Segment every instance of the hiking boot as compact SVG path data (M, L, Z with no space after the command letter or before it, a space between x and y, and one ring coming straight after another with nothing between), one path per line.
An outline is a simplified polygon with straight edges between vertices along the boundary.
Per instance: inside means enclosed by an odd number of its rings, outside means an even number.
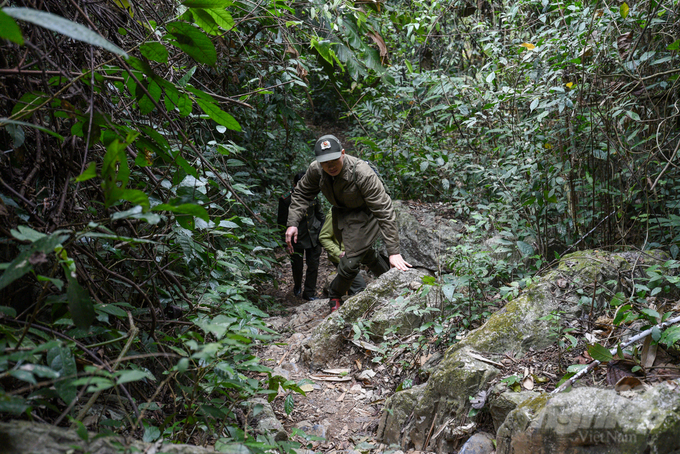
M329 301L331 313L337 310L341 307L342 304L342 300L339 298L331 298Z
M303 294L302 297L303 300L308 301L314 301L318 299L314 296L310 296Z
M302 291L300 287L294 287L293 292L294 296L299 297L301 295L301 291Z

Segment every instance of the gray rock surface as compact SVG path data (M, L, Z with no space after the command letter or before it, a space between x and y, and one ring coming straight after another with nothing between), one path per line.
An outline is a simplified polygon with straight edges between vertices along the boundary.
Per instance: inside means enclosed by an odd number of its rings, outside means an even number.
M415 267L420 267L435 271L440 271L446 268L446 261L448 254L448 249L458 244L460 236L465 230L465 225L460 221L443 216L446 211L443 203L440 211L433 210L432 204L428 204L426 209L418 210L411 207L408 202L398 201L393 201L399 229L401 252L405 260Z
M277 418L270 403L266 399L260 398L253 398L247 402L251 409L250 414L254 414L249 423L256 428L257 433L273 435L274 440L281 441L288 439L288 434L285 430L282 424Z
M537 392L531 391L524 391L516 392L507 390L507 386L503 385L503 386L494 388L488 403L489 409L493 422L495 431L497 431L503 423L509 413L522 403L539 395ZM501 393L497 388L501 388L504 389Z
M422 277L432 275L429 271L421 269L411 269L407 271L392 269L368 285L366 290L348 299L339 310L327 317L315 327L310 336L300 347L299 354L301 361L307 364L313 369L320 369L326 367L344 350L343 345L351 330L352 323L360 319L365 320L370 325L371 339L376 342L380 342L387 328L396 327L398 332L409 332L414 326L418 326L431 318L431 314L424 310L429 307L439 307L441 300L438 289L433 287L427 296L418 291L422 285ZM419 308L416 310L404 310L408 306Z
M490 454L494 452L495 448L493 443L494 437L493 435L483 432L478 432L468 439L462 447L458 454Z
M470 353L481 352L490 359L510 351L520 355L532 348L539 350L551 345L553 340L545 334L549 332L549 321L539 319L556 310L563 311L566 317L581 315L585 307L581 305L578 290L597 281L598 285L610 286L613 292L629 284L630 277L640 274L644 267L657 263L660 256L654 253L639 254L625 253L619 254L600 251L582 251L565 256L556 268L536 280L517 297L491 316L483 326L472 331L458 343L449 348L423 389L419 391L422 395L412 408L413 415L404 417L404 411L392 412L394 403L403 403L398 393L388 400L382 417L378 436L381 442L388 444L397 443L403 448L414 447L418 449L434 448L439 452L448 452L458 441L455 431L449 429L463 425L470 407L468 398L487 388L490 381L497 376L499 371L495 367L470 357ZM606 306L603 300L594 304L594 316ZM439 434L439 437L429 437L430 433ZM613 286L609 281L617 282Z
M87 440L84 440L76 434L75 430L24 421L13 421L6 423L0 423L0 453L5 454L68 454L79 453L102 454L121 454L121 447L127 447L127 452L147 452L157 446L156 452L161 452L171 454L199 454L214 453L214 450L195 446L167 443L158 444L135 441L128 442L122 437L101 437L95 438L98 434L90 433Z
M615 453L626 454L653 453L658 454L677 453L680 448L680 390L677 382L660 384L642 393L630 393L632 397L625 397L611 389L577 388L569 392L551 396L544 395L525 401L509 414L497 434L498 454L522 453L543 454L596 454Z

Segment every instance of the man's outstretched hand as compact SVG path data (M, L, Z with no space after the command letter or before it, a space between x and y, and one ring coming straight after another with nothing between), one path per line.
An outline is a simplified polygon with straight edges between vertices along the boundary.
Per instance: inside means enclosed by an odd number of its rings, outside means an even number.
M411 267L411 265L405 261L401 255L402 254L396 254L394 255L390 255L389 258L390 266L398 269L402 271L406 271L407 269Z
M287 244L287 250L290 255L294 253L293 243L297 243L298 235L298 227L291 226L287 228L285 235L285 240Z

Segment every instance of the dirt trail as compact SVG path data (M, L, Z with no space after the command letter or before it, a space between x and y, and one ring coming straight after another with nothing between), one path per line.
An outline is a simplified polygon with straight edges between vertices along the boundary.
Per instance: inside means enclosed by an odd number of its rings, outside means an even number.
M290 435L296 426L308 434L325 439L308 441L312 450L325 453L348 452L355 450L377 453L396 450L379 444L374 438L385 399L395 391L399 377L392 377L392 368L371 362L370 352L363 352L349 342L345 344L345 350L329 366L330 372L312 371L298 361L296 351L298 347L317 325L329 315L328 301L321 292L329 277L335 270L323 252L322 256L317 287L318 300L309 302L293 296L291 269L284 252L280 251L279 256L281 265L274 273L278 288L273 285L265 291L274 298L277 304L271 314L270 324L282 333L279 345L272 345L258 352L264 363L277 373L297 382L308 378L314 382L306 387L306 396L294 394L295 405L291 413L287 414L284 409L285 393L278 396L272 404L277 417ZM305 442L302 437L294 437L296 441Z

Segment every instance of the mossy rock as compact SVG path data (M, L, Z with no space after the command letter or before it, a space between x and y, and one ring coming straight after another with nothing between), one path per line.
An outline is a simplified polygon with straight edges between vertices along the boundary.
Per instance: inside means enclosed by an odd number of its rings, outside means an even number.
M454 427L462 423L469 410L469 396L473 396L480 390L485 390L490 380L499 373L495 367L483 362L466 360L469 352L483 352L491 359L510 351L520 355L531 349L540 350L552 344L555 340L550 337L550 321L540 320L554 311L564 312L562 317L575 317L581 315L585 308L580 303L579 289L592 284L604 285L615 279L625 279L633 273L642 273L645 267L663 262L663 255L655 252L647 253L610 253L599 251L580 251L564 257L556 269L537 279L516 298L491 316L483 326L472 331L459 342L448 349L443 360L435 369L414 412L414 417L408 421L390 421L393 426L405 426L400 440L384 439L386 443L401 443L402 448L414 447L421 449L420 443L427 439L429 433L443 431L438 439L430 442L430 449L435 442L438 453L447 449L446 428L442 429L441 425L447 423Z
M563 393L551 396L544 395L525 401L509 414L497 434L498 454L524 453L543 454L601 454L610 453L633 454L648 452L663 454L678 452L677 442L680 438L680 395L675 384L663 383L629 398L608 389L586 388L577 388L568 393Z
M468 349L459 349L440 363L423 389L419 391L419 396L412 411L412 415L407 421L403 420L403 412L397 412L393 409L404 401L400 395L404 392L397 393L388 400L380 423L382 427L404 427L399 432L384 430L378 434L382 442L388 444L399 443L405 449L426 450L425 442L429 439L429 447L439 452L450 452L449 441L456 441L447 439L448 432L445 428L437 439L430 438L432 430L448 422L463 421L469 410L469 397L474 396L488 383L498 376L498 369L475 358ZM454 429L456 424L450 424L447 428Z
M426 311L418 315L401 309L400 297L410 305L422 309L435 304L442 299L437 296L439 290L435 287L426 295L421 290L423 277L433 275L426 269L411 269L404 271L392 269L375 280L362 292L348 299L339 310L331 314L314 329L311 336L300 348L300 359L314 369L322 369L344 351L345 338L353 334L352 324L361 319L363 325L369 327L372 339L376 342L380 341L387 328L392 327L398 332L405 329L409 332L415 327L420 326L429 316Z
M123 452L149 452L153 449L157 452L172 454L212 454L214 450L191 445L164 443L157 447L154 443L146 443L134 440L127 440L122 436L99 436L95 433L88 433L87 438L77 434L75 429L68 429L45 424L22 421L11 421L9 422L0 422L0 453L5 454L67 454L78 453L119 454Z

